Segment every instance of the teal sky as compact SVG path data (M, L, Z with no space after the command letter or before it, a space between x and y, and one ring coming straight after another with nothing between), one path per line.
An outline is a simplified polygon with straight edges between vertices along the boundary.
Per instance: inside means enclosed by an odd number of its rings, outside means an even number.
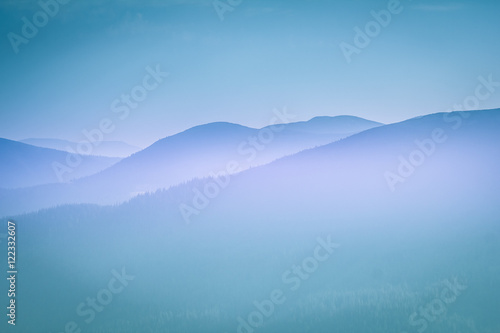
M301 121L320 115L353 115L388 123L424 114L448 110L475 92L479 76L488 77L500 82L500 19L500 1L451 1L401 0L402 12L393 15L390 23L348 63L338 45L343 42L353 44L355 26L362 28L373 18L369 12L387 9L389 1L367 0L244 0L225 14L222 22L211 1L202 0L84 1L73 0L59 7L58 12L26 43L18 45L17 54L9 38L11 32L22 37L23 17L31 21L41 8L38 1L0 0L0 74L0 137L19 139L31 137L49 137L78 141L83 140L82 130L97 128L101 119L110 118L116 129L105 136L105 140L120 140L144 147L158 139L196 125L216 121L227 121L254 127L266 126L273 116L272 109L285 107ZM142 82L148 67L157 67L170 74L124 119L112 111L111 104ZM479 104L481 109L500 107L500 87L493 95Z

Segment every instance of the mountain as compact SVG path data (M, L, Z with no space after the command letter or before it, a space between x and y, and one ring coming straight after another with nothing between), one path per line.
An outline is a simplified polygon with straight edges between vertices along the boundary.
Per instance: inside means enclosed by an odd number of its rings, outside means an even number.
M323 221L325 216L332 216L341 221L370 221L372 216L383 214L392 220L400 218L403 225L432 213L434 221L418 221L423 224L434 223L437 215L443 218L443 223L447 223L464 211L475 212L484 217L496 218L494 213L500 208L497 192L500 187L500 175L496 171L500 166L500 109L468 112L439 113L371 129L330 144L307 150L285 157L263 166L250 169L235 175L221 177L217 180L210 178L200 179L152 194L137 197L125 205L129 210L141 211L132 207L145 204L158 214L167 214L164 220L183 222L182 207L192 223L204 215L220 217L211 222L213 226L224 221L239 221L243 211L246 220L254 220L251 226L282 229L287 226L276 222L272 225L267 222L279 213L280 221L294 220L302 216L310 220ZM363 228L377 228L377 224L367 225ZM409 217L407 212L413 212L415 216Z
M322 116L317 116L308 121L289 123L286 130L298 132L305 132L319 134L329 134L333 133L340 134L346 134L346 136L361 132L367 129L383 125L383 124L358 117L352 116L338 116L334 117Z
M67 165L68 160L74 163L75 167L69 169L63 180L66 181L91 175L109 167L119 161L119 158L113 158L89 156L81 159L76 155L52 149L42 148L19 142L0 138L0 153L2 157L2 162L0 166L0 188L7 189L11 189L35 186L44 184L57 183L60 181L54 168L54 164L63 165Z
M122 183L119 179L127 179L126 187L120 190L122 195L127 195L169 187L196 178L202 178L214 174L227 173L228 163L235 162L237 166L235 171L228 172L233 173L256 166L266 164L281 157L296 153L302 150L330 143L361 131L382 125L381 124L354 117L324 117L307 122L265 127L261 129L255 129L235 124L220 122L197 126L176 135L168 137L158 141L149 147L122 161L113 167L85 180L85 184Z
M436 332L496 332L498 325L497 307L500 291L497 287L500 270L500 199L498 195L500 159L500 110L440 113L368 130L339 141L282 158L271 163L217 179L198 179L150 194L142 195L118 206L69 205L14 217L25 254L20 262L26 291L18 296L30 321L20 325L33 325L33 330L55 331L74 317L82 324L84 319L74 316L75 310L90 295L107 301L105 287L117 271L129 277L126 288L93 324L96 331L112 327L124 333L165 330L191 332L258 332L332 332L332 327L340 332L417 332L416 328L429 327ZM68 311L57 316L47 301ZM189 205L189 220L180 212ZM49 323L44 319L51 315L56 316ZM53 293L55 289L73 292ZM55 268L47 270L56 261Z
M225 200L226 215L240 211L238 203L245 202L247 212L254 212L257 207L261 210L272 202L272 210L285 211L291 206L295 207L293 214L322 217L332 215L342 219L369 221L371 216L380 212L390 213L408 220L408 211L431 211L443 214L442 219L449 219L452 211L460 211L459 207L466 207L475 212L483 206L482 215L492 214L483 208L494 210L498 199L497 191L500 186L500 175L496 171L500 166L500 109L471 112L440 113L368 130L340 141L283 158L261 168L252 169L235 177L227 191L220 191Z
M326 144L346 137L357 131L373 128L382 124L355 117L344 116L315 118L308 122L272 125L260 129L256 129L234 124L221 122L197 126L175 135L167 137L121 161L109 168L89 177L76 180L71 184L59 184L43 186L14 192L0 191L0 197L19 198L24 196L25 200L18 200L0 207L0 215L24 212L67 203L87 203L110 204L122 202L144 192L153 192L158 189L165 188L196 178L202 178L223 173L234 173L256 166L265 164L284 156L293 154L305 149Z
M118 157L122 158L127 157L142 149L120 141L103 141L98 145L93 147L91 154L95 156ZM30 138L28 139L20 140L20 142L39 147L54 149L72 153L76 152L78 147L78 143L60 139L42 138ZM81 153L84 155L91 155L89 154Z

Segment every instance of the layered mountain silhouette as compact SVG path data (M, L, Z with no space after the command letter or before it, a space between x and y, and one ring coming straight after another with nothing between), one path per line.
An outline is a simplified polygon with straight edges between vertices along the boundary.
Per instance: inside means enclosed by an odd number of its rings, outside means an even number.
M218 174L239 172L254 166L262 165L287 155L293 154L303 150L336 141L363 130L380 126L379 123L352 116L314 118L307 122L274 125L260 129L256 129L234 124L221 122L197 126L178 134L161 139L149 147L122 160L115 165L94 175L76 180L70 184L56 184L15 191L0 191L0 196L6 198L5 205L0 210L5 214L18 213L68 203L87 203L110 204L118 203L145 192L150 192L182 183L195 178L202 178ZM24 201L15 199L24 196Z
M446 224L461 216L464 211L480 211L483 219L495 218L499 208L497 191L500 186L500 176L496 171L500 166L500 109L494 110L434 114L367 130L342 140L285 157L263 166L250 169L235 175L221 177L217 180L210 178L199 179L152 194L139 196L123 206L126 210L139 212L144 204L153 215L163 215L163 220L179 224L196 221L206 215L210 216L212 226L239 221L243 212L246 220L254 221L249 227L283 230L290 219L295 221L299 217L324 223L324 216L335 216L338 222L353 221L370 221L373 216L386 216L391 222L400 218L402 223L435 223L436 216L441 217ZM378 226L367 224L363 228L370 229ZM309 221L304 227L310 228L313 222ZM236 229L242 227L236 222L233 227ZM424 219L428 215L433 217L432 221Z
M9 189L28 187L52 183L56 183L60 181L53 167L54 163L58 163L62 165L67 164L68 153L57 150L37 147L27 144L11 140L0 138L0 152L2 156L2 162L0 166L0 188ZM88 156L79 163L77 167L71 168L71 172L66 173L64 180L69 181L73 179L88 176L96 173L111 166L121 159L115 158ZM75 158L76 154L69 157Z
M53 208L11 218L17 221L25 255L21 262L24 275L33 277L19 298L33 326L42 323L45 331L68 321L65 315L54 325L43 320L53 313L53 308L43 306L49 298L73 312L75 305L104 287L113 267L121 267L136 278L120 297L119 316L112 311L103 313L107 321L125 333L161 327L176 331L238 331L238 317L247 318L258 307L262 308L273 290L282 291L286 301L275 305L275 313L258 329L264 332L279 332L294 319L295 332L330 332L332 327L340 331L401 332L418 330L409 322L417 308L434 305L452 283L456 302L445 304L454 314L431 323L434 331L494 332L497 321L496 311L486 312L472 304L497 304L500 294L498 287L500 232L498 226L500 176L497 172L500 166L500 110L440 113L369 129L341 140L286 156L270 163L218 178L195 179L157 192L138 196L123 204L112 206L77 204ZM212 126L223 127L218 133L240 133L240 126L214 125L192 129L209 146L219 140L211 134L213 142L201 134ZM162 150L160 145L151 147L151 160L156 161L154 153ZM13 205L12 191L0 201ZM31 192L23 190L16 194L29 201ZM124 312L139 320L119 321ZM57 288L78 293L52 293ZM188 222L181 209L189 206ZM322 245L333 243L341 245L333 249ZM46 268L55 262L59 263L52 270Z
M465 206L471 211L479 211L486 216L494 218L500 185L500 176L497 171L500 165L500 109L470 112L439 113L367 130L340 141L283 158L268 165L243 172L232 180L230 186L220 194L221 209L226 215L235 217L243 201L249 215L255 214L260 216L267 207L274 212L279 211L291 218L297 215L312 217L334 216L340 220L369 221L371 216L379 214L391 214L407 221L412 219L410 212L414 212L416 219L421 219L425 214L442 216L448 222L455 211L462 211ZM293 212L287 208L293 206ZM423 224L431 222L423 220Z
M371 128L338 141L321 146L321 142L338 139L341 134L320 134L317 126L310 135L299 122L288 126L260 151L254 147L255 154L239 154L238 147L243 144L249 150L249 137L258 137L260 131L235 124L217 123L200 126L161 140L144 150L94 175L76 180L70 184L53 184L14 190L0 190L2 216L10 215L67 203L85 203L114 204L128 199L143 192L151 192L177 185L173 190L184 195L171 195L180 203L192 204L194 188L198 188L202 193L205 182L212 181L207 177L220 175L226 177L228 163L238 166L233 171L239 175L230 175L231 186L221 192L221 196L228 196L228 202L234 200L248 202L261 209L271 202L276 206L281 204L285 207L292 203L300 208L300 203L314 195L314 199L309 204L322 204L329 209L338 209L348 214L362 205L364 199L374 209L386 209L385 205L395 204L403 194L416 197L413 203L422 201L424 197L419 193L426 193L425 199L438 201L441 197L465 199L472 193L480 193L470 200L468 204L492 201L498 176L493 172L499 163L499 110L434 114L412 119L399 123ZM284 148L300 151L310 145L320 146L294 154ZM396 204L394 210L404 210ZM201 180L190 183L195 177ZM246 171L249 167L263 165ZM315 124L316 118L309 122Z

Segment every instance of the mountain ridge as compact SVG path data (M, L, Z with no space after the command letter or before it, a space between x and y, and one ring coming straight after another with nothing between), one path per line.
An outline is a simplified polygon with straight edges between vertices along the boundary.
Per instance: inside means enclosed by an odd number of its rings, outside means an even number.
M58 183L60 180L54 170L54 163L66 164L69 154L65 152L48 148L39 147L9 139L0 138L0 151L5 162L0 167L0 187L5 189L12 188L18 188L35 186L54 183ZM120 158L115 158L92 156L88 156L80 163L78 168L74 168L65 179L67 181L94 174L116 163ZM75 153L69 156L76 157Z
M107 204L121 202L138 194L172 186L194 178L200 178L226 171L228 162L237 160L238 166L237 171L268 163L283 156L289 155L307 148L311 148L337 140L347 136L346 131L315 134L314 125L311 131L296 131L294 123L286 124L278 124L274 127L268 126L261 129L254 129L241 125L224 122L217 122L212 124L201 125L159 140L142 150L93 175L75 180L70 184L61 184L33 189L33 193L25 193L37 208L44 208L48 205L81 202ZM361 128L371 128L380 124L353 117L347 117L352 121L361 123ZM300 123L301 128L307 127L308 123ZM45 204L36 206L36 202Z

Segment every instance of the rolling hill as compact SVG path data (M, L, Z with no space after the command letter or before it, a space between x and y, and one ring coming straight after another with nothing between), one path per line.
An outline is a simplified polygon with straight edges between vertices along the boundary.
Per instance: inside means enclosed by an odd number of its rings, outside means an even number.
M127 333L143 329L158 330L219 332L224 331L250 332L240 327L242 318L248 321L256 310L270 314L257 326L261 332L276 332L287 326L287 332L329 332L333 331L416 332L413 313L436 302L453 283L456 297L447 303L438 320L428 322L434 332L495 332L498 325L497 307L500 294L498 287L500 237L499 170L500 164L500 109L472 112L434 114L368 130L339 141L305 151L220 179L198 179L150 194L142 195L118 206L69 205L13 217L23 237L25 256L21 262L26 291L36 302L26 302L25 313L33 319L25 325L43 323L45 331L63 327L79 302L101 290L109 278L111 269L122 269L135 278L117 302L116 309L104 312L94 324L96 332L110 324ZM67 308L49 323L43 320L53 312L47 301ZM268 300L275 291L282 292L284 300L271 309ZM197 211L187 222L180 211L186 205ZM325 242L341 245L330 252ZM74 292L53 294L54 287ZM124 313L131 314L129 322L120 321ZM485 304L491 305L491 311L483 309ZM55 269L46 270L56 261Z
M82 158L57 150L37 147L27 144L15 141L0 138L0 153L2 157L2 162L0 166L0 188L9 189L22 188L60 182L61 179L64 181L70 181L74 179L91 175L111 166L120 160L119 158L113 158L90 156ZM78 166L65 173L64 177L59 178L54 168L54 163L61 165L67 165L68 158L75 163L79 161Z
M70 184L58 184L39 186L33 188L13 191L1 190L0 195L3 199L0 209L0 215L19 213L69 203L87 203L110 204L122 202L142 193L152 192L188 181L195 178L202 178L223 173L234 173L256 166L265 164L284 156L296 153L302 150L326 144L346 137L364 129L374 128L382 124L355 117L343 116L315 118L306 122L270 126L260 129L255 129L229 123L213 123L194 127L178 134L161 139L149 147L122 160L111 167L91 176L76 180Z

